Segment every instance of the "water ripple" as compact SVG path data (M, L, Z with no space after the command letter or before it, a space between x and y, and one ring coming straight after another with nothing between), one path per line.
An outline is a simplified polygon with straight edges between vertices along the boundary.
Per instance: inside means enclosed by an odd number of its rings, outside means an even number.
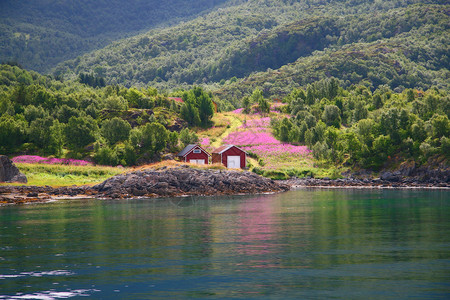
M0 279L13 278L25 277L28 276L33 277L52 276L68 276L76 274L72 272L67 270L53 270L53 271L33 272L22 272L18 274L6 275L7 274L4 275L0 274Z
M58 291L52 290L48 291L44 291L28 294L19 293L15 295L9 296L11 295L0 295L0 299L33 299L46 300L61 299L65 299L78 296L91 296L94 292L98 292L101 290L91 289L77 289L79 290Z

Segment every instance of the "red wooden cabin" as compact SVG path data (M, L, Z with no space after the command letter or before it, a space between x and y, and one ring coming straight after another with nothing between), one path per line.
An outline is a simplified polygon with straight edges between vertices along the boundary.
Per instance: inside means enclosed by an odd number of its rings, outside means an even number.
M198 145L196 144L191 144L187 146L177 155L182 161L190 163L203 164L209 164L209 157L211 156L208 152Z
M242 169L246 167L246 157L247 153L243 150L233 145L224 145L212 151L212 163L221 163L228 168L242 168Z

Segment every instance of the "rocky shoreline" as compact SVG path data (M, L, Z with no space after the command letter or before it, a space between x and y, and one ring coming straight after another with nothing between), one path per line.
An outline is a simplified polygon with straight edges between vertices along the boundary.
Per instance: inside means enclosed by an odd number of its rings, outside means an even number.
M415 163L404 163L396 170L390 171L384 170L378 175L366 170L361 170L357 172L350 172L343 175L347 178L335 179L324 178L320 179L308 178L293 178L282 182L294 188L299 187L324 187L347 188L405 188L438 189L450 189L450 169L448 165L444 164L440 164L433 166L416 166Z
M176 197L188 195L221 195L275 193L297 188L391 188L450 189L448 169L424 176L405 176L398 171L393 173L387 172L382 173L379 178L372 178L370 173L353 173L348 178L336 179L295 178L279 181L274 181L247 171L196 169L185 166L171 168L162 168L158 170L146 169L117 175L99 184L92 186L53 187L47 186L0 186L0 204L17 204L35 202L45 202L61 198L106 198L115 199Z
M431 183L423 182L418 182L407 178L396 181L389 181L378 178L370 179L347 178L339 179L331 179L323 178L325 179L303 178L294 178L292 179L284 180L279 182L289 185L292 188L394 188L403 189L407 188L412 189L450 189L450 185L445 182L435 182Z
M94 186L78 186L53 188L49 186L0 186L0 204L16 204L34 202L45 202L57 198L109 198L113 199L142 198L176 197L188 195L221 195L270 193L281 192L289 190L291 186L268 179L247 171L200 169L194 169L187 166L172 168L162 168L158 170L146 169L114 176L101 183Z

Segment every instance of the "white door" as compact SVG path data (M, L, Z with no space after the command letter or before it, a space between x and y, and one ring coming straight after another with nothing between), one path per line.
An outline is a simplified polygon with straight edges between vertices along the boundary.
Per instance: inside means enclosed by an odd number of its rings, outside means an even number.
M190 163L203 165L205 164L205 160L203 159L190 159L189 163L190 161Z
M227 159L227 168L240 168L240 156L228 156Z

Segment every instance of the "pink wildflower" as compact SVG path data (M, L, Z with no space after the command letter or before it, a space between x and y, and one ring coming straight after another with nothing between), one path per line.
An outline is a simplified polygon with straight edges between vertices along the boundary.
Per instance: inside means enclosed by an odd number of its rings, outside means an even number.
M230 112L237 114L241 114L244 108L240 108L232 111Z
M207 136L206 138L203 138L200 142L201 145L206 146L210 145L210 140Z

